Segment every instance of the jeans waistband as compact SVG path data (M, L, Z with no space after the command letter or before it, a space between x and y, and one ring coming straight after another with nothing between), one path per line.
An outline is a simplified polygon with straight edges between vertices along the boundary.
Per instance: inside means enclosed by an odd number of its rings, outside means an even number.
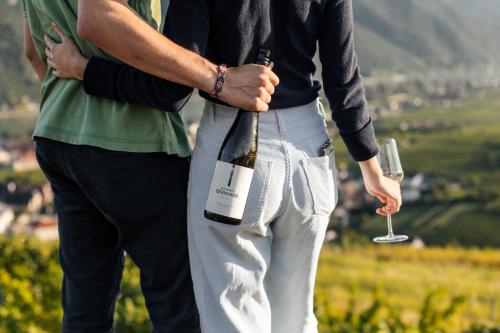
M263 140L271 140L281 138L291 142L303 140L316 134L323 133L326 129L326 116L322 105L318 99L308 104L285 109L275 109L259 113L259 137ZM205 111L205 115L212 124L216 124L218 119L222 121L229 121L235 119L238 109L228 106L217 104L210 102L206 102Z

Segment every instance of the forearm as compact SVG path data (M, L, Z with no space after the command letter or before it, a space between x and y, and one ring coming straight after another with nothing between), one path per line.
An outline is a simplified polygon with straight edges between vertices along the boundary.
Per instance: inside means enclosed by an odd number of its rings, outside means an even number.
M175 82L209 92L213 89L217 70L216 66L200 56L177 45L151 27L136 14L124 1L108 0L79 0L79 14L78 29L81 36L109 53L132 66L150 74ZM117 38L117 36L126 36L126 38Z
M28 23L25 17L24 22L24 47L25 55L28 60L33 68L36 74L41 82L45 76L47 70L47 66L42 62L41 58L36 49L31 33Z
M368 177L373 178L377 178L383 176L383 173L379 163L377 159L377 157L373 157L369 159L358 163L361 170L362 174L365 179Z
M38 55L33 55L29 57L28 58L28 59L36 74L39 80L42 81L44 78L47 70L47 66L43 63Z
M111 99L122 102L126 102L138 104L161 110L167 112L179 112L191 96L193 89L151 75L140 71L127 65L119 64L99 58L93 57L88 63L85 69L83 77L83 85L86 93L96 96Z

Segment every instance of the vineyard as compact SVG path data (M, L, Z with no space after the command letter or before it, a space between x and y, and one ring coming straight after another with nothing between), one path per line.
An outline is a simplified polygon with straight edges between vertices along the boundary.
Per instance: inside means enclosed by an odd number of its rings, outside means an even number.
M496 304L500 299L500 251L456 248L439 248L417 249L405 246L380 247L369 245L346 247L326 247L323 251L317 279L317 315L323 332L450 332L469 332L468 330L479 325L491 326L500 323L500 306ZM484 332L496 332L493 330L484 328Z
M455 243L463 246L500 247L500 234L497 229L500 215L500 130L500 93L496 92L480 93L459 101L448 107L432 107L412 110L408 110L400 115L376 119L375 126L379 137L397 137L403 168L407 175L422 173L437 179L430 198L412 203L406 202L395 220L397 230L402 233L421 237L426 244L442 246ZM383 233L385 226L381 219L374 214L372 209L367 209L353 219L352 227L358 232L371 236ZM336 145L338 163L350 163L350 170L355 171L359 169L346 154L343 144L337 140ZM404 126L410 126L410 129L403 131Z
M317 278L316 305L315 309L318 319L321 333L356 333L360 332L443 333L500 333L500 282L500 250L484 250L453 248L433 248L417 250L409 247L377 247L365 245L361 246L326 246L323 252ZM0 239L0 333L54 333L60 329L61 311L59 303L61 274L58 264L56 244L42 243L32 240ZM151 331L139 284L139 272L128 259L116 312L116 332L143 333Z

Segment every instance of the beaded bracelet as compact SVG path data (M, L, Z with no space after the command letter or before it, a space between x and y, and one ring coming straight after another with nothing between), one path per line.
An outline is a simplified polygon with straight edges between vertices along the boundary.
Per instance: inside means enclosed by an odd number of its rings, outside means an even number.
M212 98L219 98L223 88L225 80L225 74L227 70L227 66L224 64L222 64L218 66L218 72L216 78L215 86L213 91L211 95Z

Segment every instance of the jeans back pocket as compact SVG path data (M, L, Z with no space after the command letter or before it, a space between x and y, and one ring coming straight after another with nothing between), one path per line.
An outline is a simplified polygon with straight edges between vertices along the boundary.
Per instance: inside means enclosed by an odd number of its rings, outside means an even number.
M304 159L301 162L311 193L313 206L313 213L316 215L329 215L334 209L337 203L338 199L335 177L336 171L334 154L332 151L328 156L324 156Z

